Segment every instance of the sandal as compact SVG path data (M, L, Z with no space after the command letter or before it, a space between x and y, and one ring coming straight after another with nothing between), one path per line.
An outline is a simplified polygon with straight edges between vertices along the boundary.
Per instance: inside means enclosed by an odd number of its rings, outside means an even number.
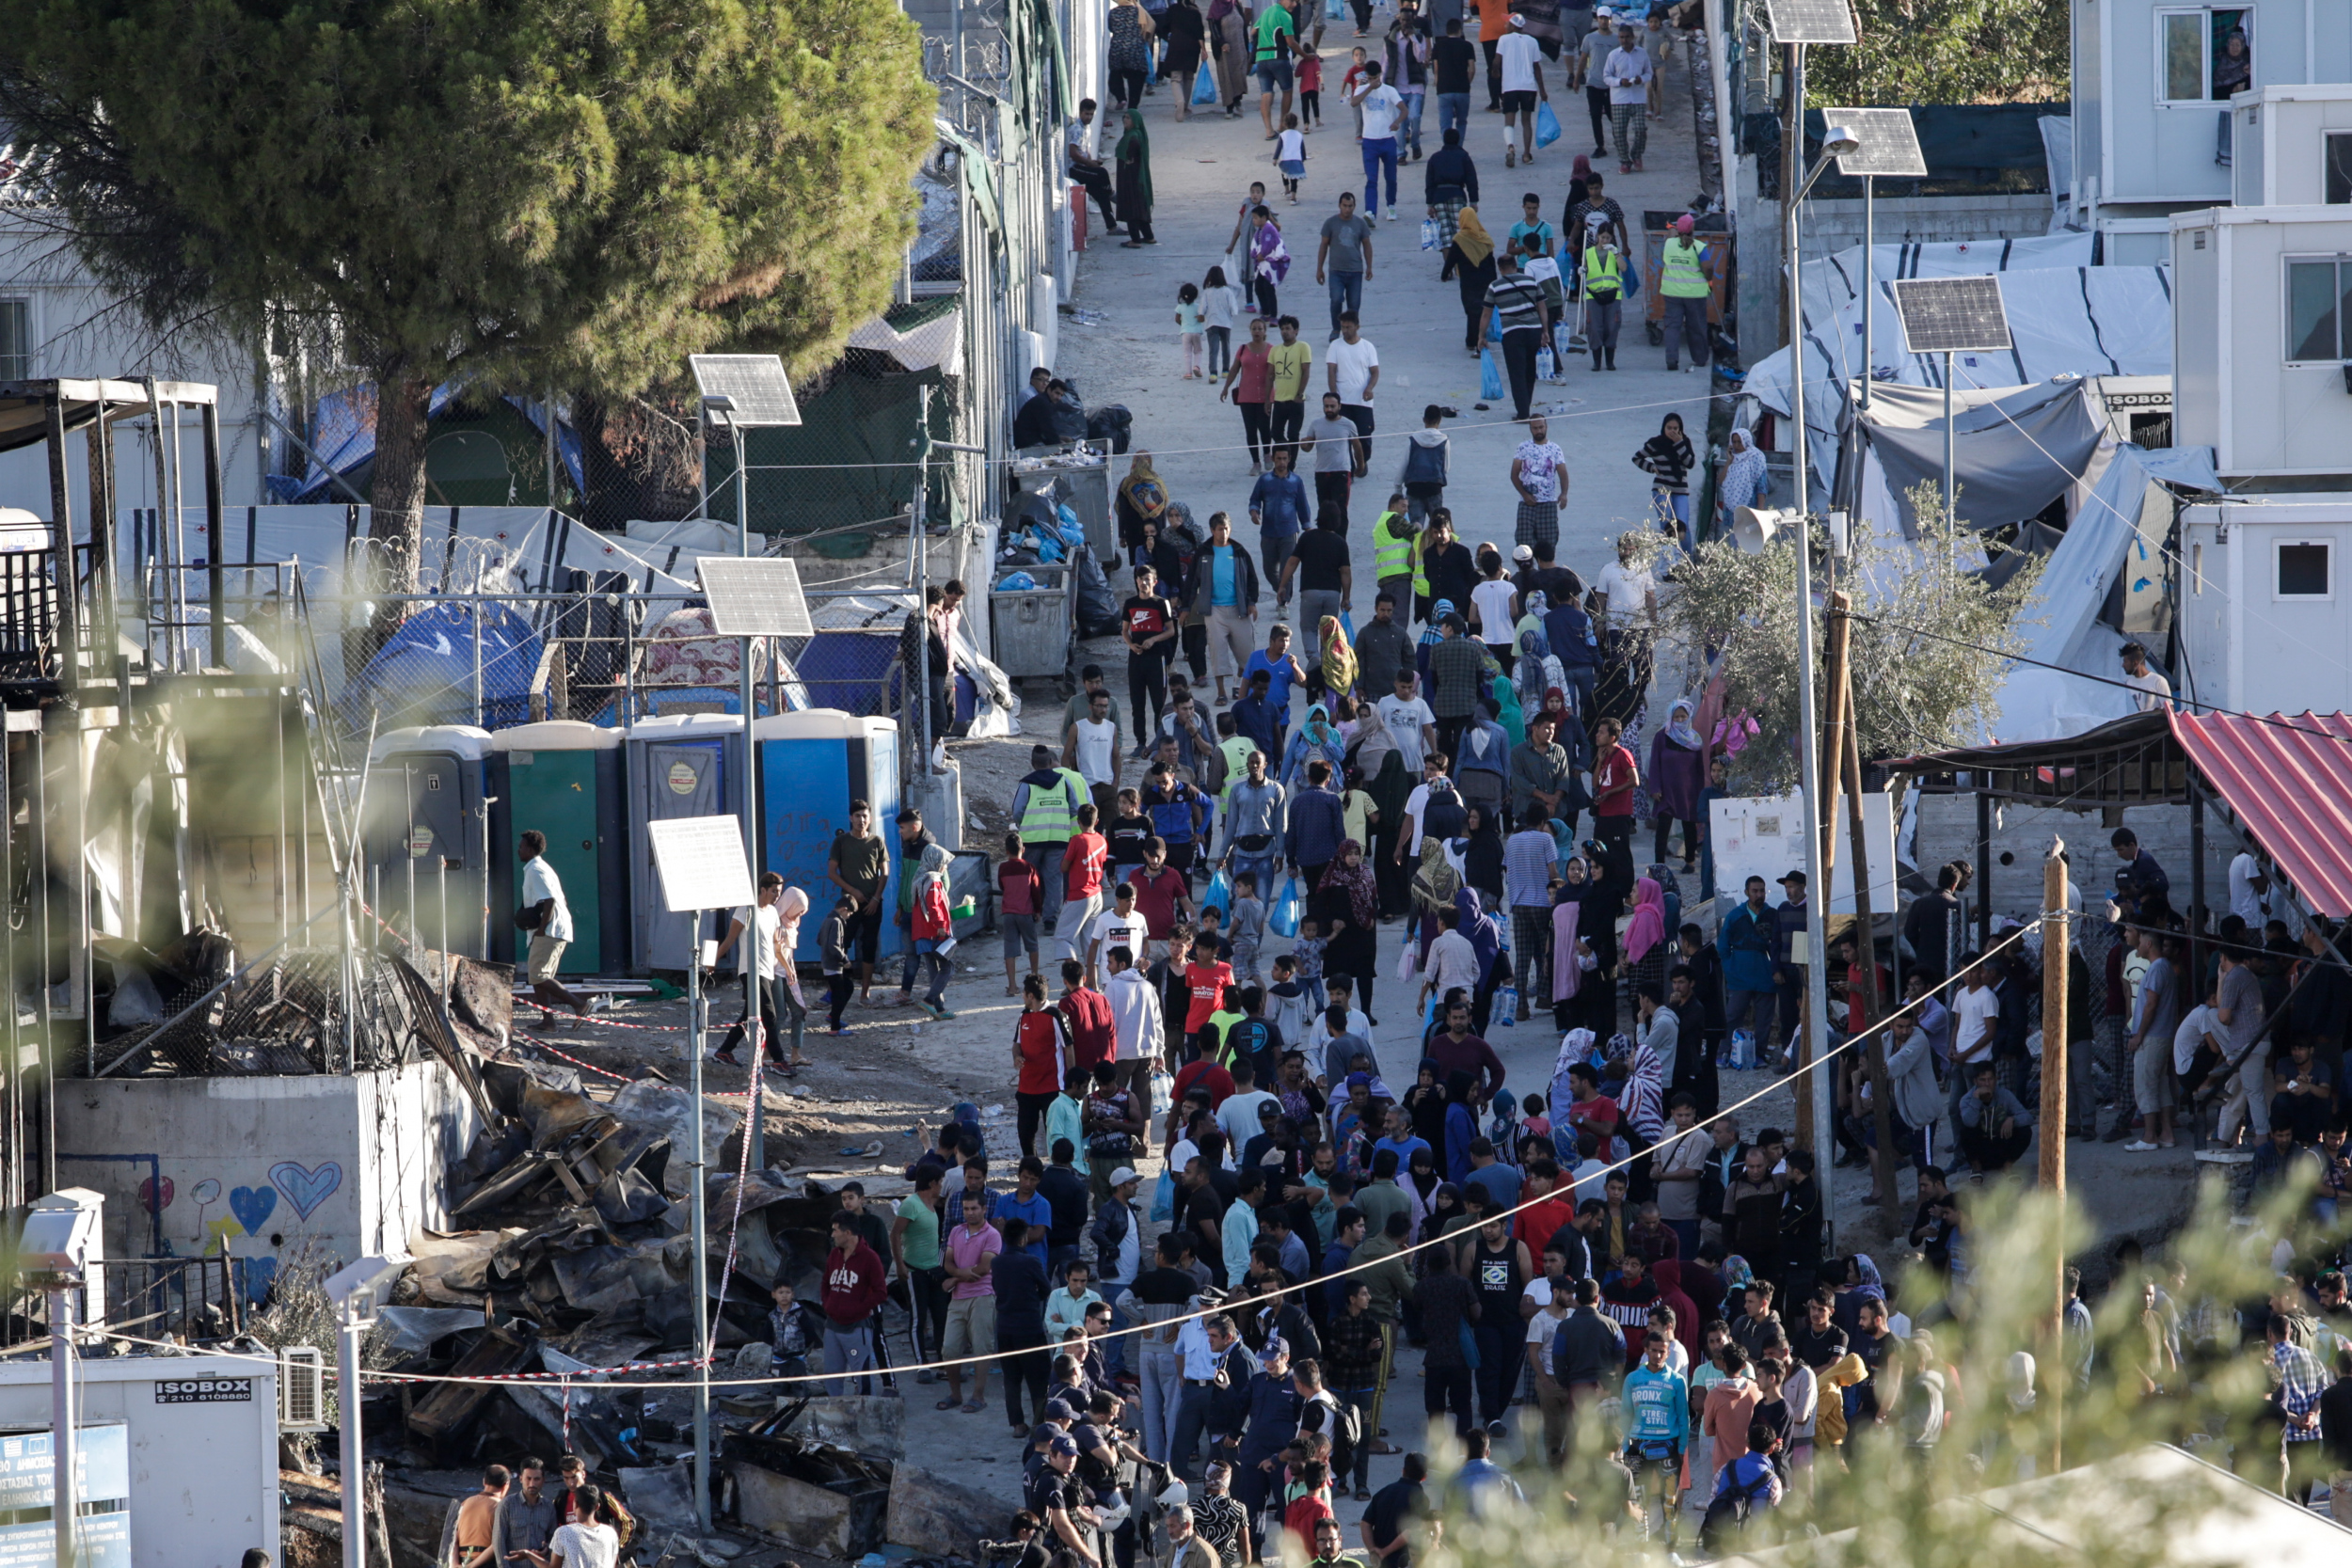
M944 1412L958 1409L961 1403L959 1398L949 1397L936 1402L934 1409Z
M961 1414L977 1414L981 1412L985 1407L979 1401L971 1401L963 1403L961 1407Z

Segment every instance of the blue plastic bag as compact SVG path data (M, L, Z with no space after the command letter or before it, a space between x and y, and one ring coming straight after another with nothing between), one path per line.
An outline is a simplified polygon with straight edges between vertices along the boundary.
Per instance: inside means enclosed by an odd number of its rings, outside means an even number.
M1496 349L1490 345L1481 349L1481 399L1490 401L1500 399L1505 395L1505 387Z
M1195 85L1190 103L1193 106L1215 105L1217 102L1217 91L1215 67L1204 61L1196 72Z
M1216 908L1222 914L1230 915L1232 897L1232 881L1227 871L1220 867L1213 876L1201 901L1203 908Z
M1340 616L1343 635L1352 649L1356 638L1356 631L1353 626L1351 613L1343 610Z
M995 585L998 592L1016 592L1034 591L1038 586L1032 575L1025 571L1015 571Z
M1539 103L1535 121L1535 142L1538 149L1549 147L1562 136L1562 127L1548 99Z
M1167 1223L1174 1218L1174 1190L1172 1177L1164 1169L1158 1177L1148 1217L1152 1223Z
M1303 895L1295 877L1286 879L1269 912L1268 925L1276 934L1286 939L1296 938L1303 919Z

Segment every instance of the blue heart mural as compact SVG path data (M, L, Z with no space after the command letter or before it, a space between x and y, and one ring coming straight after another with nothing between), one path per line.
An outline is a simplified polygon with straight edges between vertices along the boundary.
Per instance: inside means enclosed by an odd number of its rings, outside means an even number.
M335 1161L323 1162L315 1170L288 1160L273 1165L269 1171L270 1178L306 1221L340 1186L342 1179L342 1167Z
M240 1186L231 1189L229 1199L231 1213L248 1235L258 1235L277 1206L278 1193L269 1187L252 1188Z

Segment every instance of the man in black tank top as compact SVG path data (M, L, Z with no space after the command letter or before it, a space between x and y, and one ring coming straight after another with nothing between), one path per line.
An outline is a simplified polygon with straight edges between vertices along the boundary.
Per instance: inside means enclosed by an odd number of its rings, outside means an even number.
M1480 1418L1485 1424L1504 1419L1518 1384L1525 1348L1525 1323L1519 1312L1519 1302L1534 1273L1526 1244L1512 1239L1506 1217L1486 1219L1459 1251L1481 1307L1475 1330L1481 1358L1475 1381Z

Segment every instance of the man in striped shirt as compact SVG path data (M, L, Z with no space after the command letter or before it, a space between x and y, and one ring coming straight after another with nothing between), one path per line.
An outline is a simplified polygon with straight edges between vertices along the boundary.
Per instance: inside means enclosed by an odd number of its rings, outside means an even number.
M1540 284L1525 276L1512 252L1505 249L1496 252L1497 276L1487 292L1486 311L1480 326L1480 339L1485 341L1491 324L1499 325L1515 410L1515 420L1527 421L1535 383L1536 355L1550 328L1550 311Z

